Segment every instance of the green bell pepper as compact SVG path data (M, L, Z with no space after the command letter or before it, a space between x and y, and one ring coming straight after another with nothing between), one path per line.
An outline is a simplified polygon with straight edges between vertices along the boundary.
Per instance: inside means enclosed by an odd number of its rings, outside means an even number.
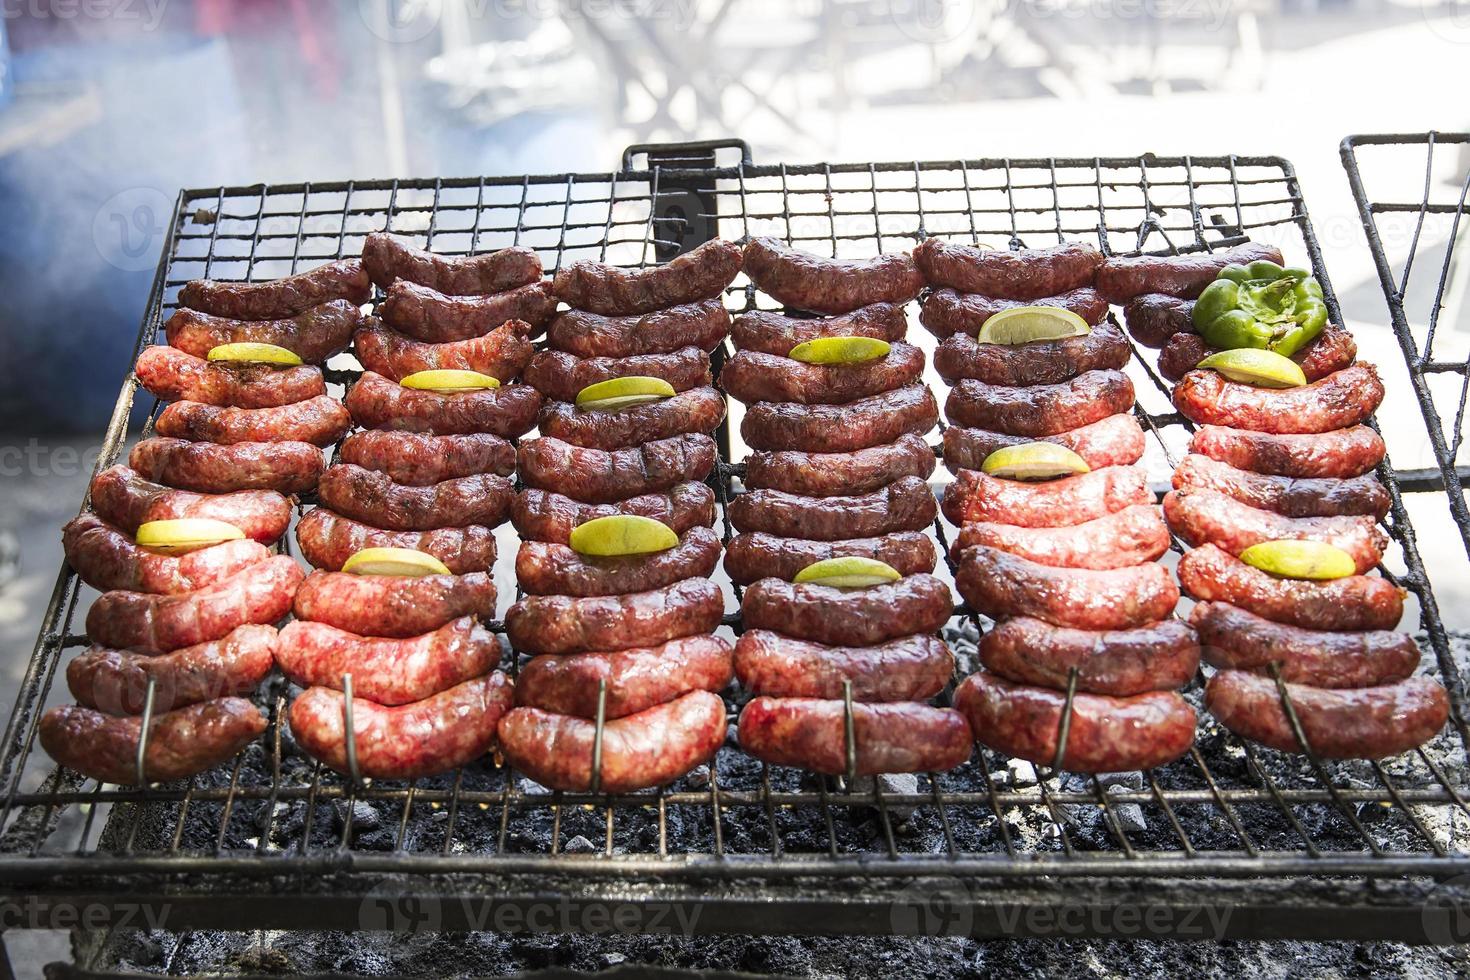
M1195 328L1211 348L1226 350L1241 348L1267 349L1285 356L1295 354L1318 336L1326 325L1327 311L1320 282L1306 270L1284 267L1263 259L1247 265L1228 265L1199 297L1191 313Z

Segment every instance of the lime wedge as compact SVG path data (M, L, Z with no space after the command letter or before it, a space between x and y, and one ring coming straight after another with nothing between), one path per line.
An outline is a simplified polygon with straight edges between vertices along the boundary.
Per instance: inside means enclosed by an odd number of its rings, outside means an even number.
M669 526L651 518L634 515L612 515L591 520L576 527L570 533L569 544L572 549L583 555L610 557L646 554L667 550L678 545L678 536Z
M1081 316L1069 310L1054 306L1039 305L1012 308L993 315L983 323L977 339L981 343L1015 345L1080 336L1090 333L1091 328Z
M1197 368L1215 370L1231 380L1259 387L1274 388L1285 388L1303 386L1307 381L1302 368L1289 358L1270 350L1249 348L1241 348L1218 352L1207 357L1198 363Z
M207 361L216 362L260 363L284 366L298 366L303 364L302 358L294 352L283 347L266 343L240 342L223 344L211 348L207 354Z
M1321 542L1309 540L1274 540L1253 545L1243 550L1239 557L1243 562L1277 577L1296 579L1327 580L1342 578L1355 574L1356 566L1352 556L1337 547Z
M858 336L835 336L818 338L798 344L790 350L788 357L805 363L824 365L856 364L878 359L886 356L892 348L888 342L877 338Z
M1033 481L1087 473L1091 469L1083 458L1071 449L1050 442L1032 442L1001 448L988 455L982 463L982 471L988 475L1005 479Z
M792 581L799 584L815 584L838 588L863 588L898 580L901 576L898 571L886 563L869 558L849 556L829 559L817 562L802 569Z
M196 550L226 541L243 539L245 535L241 529L223 521L205 518L189 518L146 522L138 527L135 538L138 545L162 554L180 554Z
M581 409L599 411L614 411L661 400L677 394L671 384L660 378L644 376L624 376L595 383L584 388L577 394L576 405Z
M413 577L450 574L449 568L433 556L413 549L386 547L373 547L360 550L351 556L342 566L342 572L363 575Z
M474 371L451 369L437 369L417 372L402 378L399 383L404 387L450 394L498 388L501 386L499 380L489 375Z

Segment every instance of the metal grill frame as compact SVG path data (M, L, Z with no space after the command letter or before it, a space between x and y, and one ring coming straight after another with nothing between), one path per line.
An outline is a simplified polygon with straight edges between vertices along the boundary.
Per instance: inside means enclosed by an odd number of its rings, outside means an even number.
M951 777L923 777L915 794L825 779L789 789L762 766L758 781L723 787L716 767L706 785L624 796L521 791L508 773L497 791L466 789L464 770L435 785L360 784L316 767L308 783L282 780L281 692L268 699L273 723L266 740L275 775L259 786L239 758L214 784L108 789L55 769L37 789L21 789L39 715L66 651L86 642L70 630L81 588L63 566L0 748L0 870L7 926L65 924L80 906L105 911L110 928L126 927L130 908L168 908L168 929L415 927L430 920L377 919L384 897L432 909L432 928L538 928L528 916L550 902L570 917L556 928L586 930L575 910L618 904L634 931L656 931L671 911L697 910L692 931L813 934L1120 935L1091 914L1138 906L1164 913L1133 933L1179 938L1387 938L1415 942L1456 940L1470 857L1422 823L1419 807L1469 812L1463 787L1423 750L1384 764L1326 763L1310 754L1287 783L1273 775L1264 750L1226 737L1118 793L1098 781L1041 770L1030 789L1007 776L1004 758L983 749L960 771L971 785L955 791ZM665 260L716 234L736 238L781 221L795 245L844 255L860 239L909 247L930 233L1020 247L1091 235L1106 251L1171 253L1211 249L1278 233L1306 250L1334 317L1341 317L1293 168L1280 157L1159 157L782 165L754 165L741 141L629 148L618 173L230 187L180 193L133 355L155 339L172 293L187 280L244 267L242 278L270 278L349 253L345 241L408 215L428 215L419 237L446 254L467 254L517 242L539 246L552 262L591 255L633 265ZM1418 598L1430 663L1452 694L1455 751L1467 749L1464 690L1400 494L1437 483L1424 473L1397 473L1387 461L1379 471L1394 500L1387 525L1405 566L1394 578ZM399 809L396 847L384 853L352 845L353 802ZM1187 430L1150 363L1139 359L1158 409L1137 408L1155 451ZM1117 811L1130 803L1157 809L1178 846L1147 849L1133 845ZM413 809L447 806L448 824L440 853L402 848ZM552 845L548 853L517 853L506 845L515 823L526 811L552 813ZM1358 807L1383 805L1418 839L1411 849L1383 848L1357 815ZM688 807L708 827L709 848L677 854L667 849L667 814ZM603 853L562 853L562 837L582 808L603 810ZM492 849L454 852L456 824L477 808L492 813L500 828ZM98 468L113 462L126 439L137 382L130 372L106 432ZM918 854L894 830L908 808L936 811L938 850ZM1206 807L1238 847L1198 846L1177 815L1185 807ZM1045 849L1015 845L1006 818L1030 811L1056 824L1056 843ZM786 811L826 826L826 848L788 850L779 829ZM271 846L275 807L292 799L307 801L299 845ZM722 831L732 812L763 814L770 840L730 843ZM1266 813L1299 839L1299 847L1263 848L1252 839L1257 820L1241 812ZM312 842L318 808L340 801L350 808L335 845ZM657 844L628 854L618 820L656 820ZM962 819L994 822L994 847L970 852L957 844ZM47 847L66 807L86 809L78 846ZM187 823L219 809L214 847L181 847ZM739 486L726 431L715 485L722 505ZM1204 754L1229 745L1250 781L1218 776ZM231 820L262 806L268 815L253 849ZM1196 914L1212 906L1232 909L1228 923L1213 932L1190 931ZM1099 813L1101 841L1081 839L1068 812ZM851 825L876 812L876 837L863 847L850 846ZM1108 196L1139 194L1139 206L1113 206L1138 220L1109 220ZM769 301L738 284L728 298L734 310ZM911 177L916 210L885 206ZM924 209L930 191L964 199L963 207ZM1022 915L1059 906L1078 911L1077 922ZM482 229L482 214L514 209L515 222ZM267 200L300 196L296 211L267 211ZM527 219L543 206L563 209L555 224ZM305 241L336 237L336 248L302 254ZM825 213L792 209L792 199L826 201ZM1096 208L1062 204L1079 192L1096 195ZM602 205L602 221L573 220L573 212ZM254 214L231 214L230 202L259 200ZM476 215L470 230L446 224L467 209ZM338 195L341 208L313 208L313 197ZM227 230L237 220L255 223L250 235ZM565 188L562 199L538 200L547 188ZM779 197L779 210L757 208L768 194ZM607 188L600 198L576 197L586 187ZM385 203L353 208L357 193ZM339 219L336 235L309 230ZM945 173L961 183L926 187ZM871 218L872 234L847 231ZM846 211L849 195L871 201ZM1000 195L996 208L973 203Z

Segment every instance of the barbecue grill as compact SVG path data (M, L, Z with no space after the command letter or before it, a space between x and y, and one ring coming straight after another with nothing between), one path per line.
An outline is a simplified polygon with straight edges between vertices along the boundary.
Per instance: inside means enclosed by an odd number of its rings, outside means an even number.
M230 764L183 783L130 788L100 785L53 766L36 749L36 725L69 651L86 643L72 624L85 588L63 567L0 748L0 863L8 926L69 927L88 908L86 947L101 958L113 930L139 927L139 911L165 912L167 930L384 929L1048 936L1377 938L1440 943L1467 938L1458 911L1469 898L1465 692L1454 658L1467 639L1445 630L1402 495L1439 489L1454 473L1396 472L1387 461L1379 472L1394 500L1386 526L1394 542L1386 571L1415 597L1426 666L1452 693L1453 723L1424 749L1379 764L1282 755L1236 739L1203 714L1196 747L1179 762L1147 773L1098 778L1016 763L984 749L957 771L908 779L821 778L757 763L728 743L713 764L662 790L621 796L550 792L491 760L413 784L339 777L298 752L280 723L289 695L279 678L260 694L273 726ZM931 234L1006 248L1088 239L1110 253L1203 251L1258 239L1310 260L1334 317L1340 315L1292 165L1274 156L1009 159L789 165L756 164L739 140L629 148L616 173L219 187L180 193L136 347L153 343L182 283L195 278L269 279L357 252L366 233L389 228L453 255L519 244L537 248L549 267L585 256L632 266L661 262L713 236L775 235L809 250L849 257L907 248ZM1134 358L1150 478L1162 489L1190 434L1148 359ZM99 466L111 464L128 438L137 380L128 376L107 430ZM973 670L977 617L959 606L948 632L966 673ZM722 504L740 490L740 464L729 462L733 404L714 481ZM770 303L740 277L726 296L732 310ZM357 375L338 358L328 379L342 385ZM738 630L738 590L731 587L726 624Z

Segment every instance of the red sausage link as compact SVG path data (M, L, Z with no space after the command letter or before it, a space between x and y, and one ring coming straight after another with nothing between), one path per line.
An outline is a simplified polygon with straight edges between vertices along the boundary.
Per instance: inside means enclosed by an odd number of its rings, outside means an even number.
M227 445L266 442L303 442L322 447L330 446L341 439L351 427L351 418L338 400L326 394L305 401L280 407L255 409L229 408L186 401L175 402L167 406L156 420L156 429L160 436Z
M1191 612L1190 623L1199 635L1205 661L1213 666L1265 674L1275 665L1284 681L1322 688L1361 688L1391 683L1411 676L1421 659L1418 646L1409 634L1388 630L1343 632L1311 630L1273 622L1227 603L1199 602Z
M196 357L205 358L214 347L231 343L267 343L290 350L312 365L319 364L345 349L362 315L356 304L345 300L335 300L280 319L233 319L188 309L177 310L164 325L165 335L170 345Z
M1192 318L1193 300L1176 297L1161 293L1145 293L1128 300L1124 306L1124 318L1129 334L1141 345L1155 349L1162 349L1174 335L1181 334L1193 334L1195 329Z
M1130 506L1154 502L1143 469L1132 466L1113 466L1074 476L1038 483L1028 483L989 476L977 470L962 469L945 489L940 507L948 520L958 526L968 522L986 521L1028 527L1065 527L1107 516Z
M1352 365L1356 359L1357 347L1350 333L1342 327L1329 323L1316 339L1290 357L1301 366L1307 382L1315 382ZM1168 337L1159 356L1160 373L1169 380L1178 382L1190 371L1194 370L1205 357L1217 352L1198 335L1190 332L1180 332Z
M249 539L225 542L178 556L160 555L138 546L131 537L91 514L82 514L63 527L63 547L67 561L85 583L100 591L121 590L159 594L180 594L207 587L267 558L270 553L261 543Z
M530 596L515 603L506 614L507 635L515 649L532 654L560 654L657 645L676 638L711 632L719 626L725 604L719 587L708 580L691 578L664 588L622 595L594 597Z
M542 265L535 250L520 246L512 246L492 253L461 257L439 255L416 246L403 237L381 232L368 235L362 248L362 263L374 284L385 291L401 278L449 295L475 295L501 292L535 282L542 277Z
M955 659L944 641L933 635L911 635L871 646L829 646L758 629L745 631L736 643L734 668L743 688L753 693L778 698L842 699L845 681L851 682L852 699L858 702L923 701L938 694L954 675Z
M1010 616L1032 616L1057 626L1094 630L1132 629L1164 619L1173 613L1180 593L1169 570L1156 563L1105 571L1049 567L989 547L973 546L960 557L955 586L973 609L996 620Z
M804 568L817 562L839 557L862 557L884 562L904 576L932 572L938 559L933 540L924 533L902 532L875 537L822 541L783 537L759 532L735 534L725 547L724 567L733 582L744 585L769 577L791 580Z
M588 448L611 450L640 446L646 442L667 439L686 434L712 432L725 417L725 402L719 391L713 387L702 387L688 390L658 401L616 411L584 410L570 403L555 401L546 402L539 415L539 428L543 435Z
M1209 425L1197 429L1190 443L1190 450L1239 469L1269 475L1311 478L1348 478L1360 476L1374 469L1384 458L1387 448L1378 433L1364 425L1318 434L1270 434Z
M654 377L666 381L678 392L713 385L709 355L698 347L688 346L666 354L647 354L624 357L603 357L581 358L563 351L547 350L537 353L525 371L525 382L540 390L545 398L574 403L582 390L593 384L620 377Z
M134 469L119 465L102 471L92 480L90 492L92 506L101 519L130 534L147 522L188 518L205 518L223 521L236 527L251 539L266 544L272 544L286 532L291 516L291 502L281 494L267 490L244 490L221 494L203 494L174 489L144 480Z
M670 353L688 346L709 352L721 344L731 328L731 317L719 297L698 302L659 309L640 315L610 317L575 309L561 313L548 326L547 340L550 348L581 357L623 357Z
M363 368L396 381L420 371L443 369L475 371L508 382L520 375L532 358L531 325L517 320L509 321L482 336L440 343L423 343L392 330L373 317L368 317L354 335L354 351Z
M1289 389L1267 389L1232 381L1215 371L1191 371L1173 390L1174 405L1193 422L1275 434L1324 433L1357 425L1369 418L1384 398L1384 387L1373 365L1360 362L1308 385Z
M1226 602L1247 609L1270 620L1309 629L1330 630L1383 630L1395 628L1402 616L1404 591L1380 577L1354 576L1328 581L1309 581L1278 578L1250 566L1211 544L1189 550L1180 560L1177 574L1186 593L1199 600Z
M1171 541L1168 527L1154 504L1135 504L1108 515L1075 525L1058 528L1034 528L994 522L973 522L964 524L951 547L952 555L957 558L969 547L981 545L1005 551L1044 565L1099 570L1126 568L1157 560L1169 549Z
M649 517L667 525L677 534L682 535L693 527L711 527L715 519L715 494L711 488L701 483L688 482L678 484L667 492L637 495L611 504L587 504L557 493L534 489L524 489L512 503L512 522L523 539L567 544L572 529L595 518L623 514Z
M577 446L551 436L522 442L517 450L521 480L529 486L562 494L587 503L612 503L634 496L670 489L682 483L705 479L714 469L717 458L716 441L702 433L690 433L614 450L608 450Z
M1120 697L1184 688L1194 677L1200 662L1200 644L1192 629L1179 620L1168 619L1127 630L1086 630L1058 627L1038 619L1022 616L1002 621L980 639L980 660L990 672L1015 682L1066 690L1072 668L1077 668L1077 691Z
M852 704L855 774L861 776L887 773L948 771L966 762L972 753L971 733L964 717L954 710L909 702L876 704ZM738 730L741 747L749 754L768 764L794 767L837 776L847 772L844 701L831 699L756 697L742 709Z
M487 433L438 435L410 432L364 430L348 435L339 448L339 461L384 473L396 483L412 486L431 486L447 480L486 473L509 477L516 471L516 448L504 439Z
M805 363L783 356L754 351L740 351L723 366L720 377L721 386L731 396L745 403L765 401L831 404L842 404L914 383L920 379L924 365L924 354L917 348L901 342L894 342L884 357L856 364L825 365Z
M141 440L128 456L131 467L146 478L185 490L217 494L249 490L272 490L282 494L300 493L314 488L325 466L321 449L308 443L294 442L247 443L225 446L157 437Z
M902 341L907 333L908 323L902 306L889 303L875 303L838 316L818 318L799 318L769 311L753 310L737 316L730 327L730 336L737 351L749 351L784 357L798 344L823 337L858 336L879 339L892 343Z
M917 531L928 527L938 517L938 506L929 484L917 477L903 477L884 488L865 495L815 498L772 490L754 490L737 496L727 504L727 512L733 527L742 532L764 532L785 537L831 541L876 536L903 531Z
M354 419L361 427L433 433L439 435L477 433L488 433L504 438L517 438L535 426L542 399L535 389L523 384L506 385L499 388L456 393L406 388L376 373L366 371L347 393L344 403Z
M405 577L362 575L317 570L308 575L296 593L293 610L297 619L325 624L346 632L375 637L408 638L430 632L460 617L475 616L488 619L494 615L497 591L489 572L474 572L462 575L438 575Z
M951 288L934 289L921 305L920 323L935 336L941 339L959 334L976 335L987 320L999 312L1021 306L1044 305L1060 307L1081 316L1089 325L1100 325L1108 311L1108 303L1091 286L1082 286L1056 295L1027 300L1004 299L984 294L959 292Z
M1280 249L1251 241L1220 252L1196 253L1182 255L1111 257L1102 262L1096 273L1096 288L1109 302L1120 305L1136 296L1146 293L1160 293L1186 299L1196 299L1227 265L1266 260L1280 264L1284 261Z
M916 384L865 398L840 406L769 402L756 403L747 409L741 427L741 435L747 445L756 450L792 450L811 453L837 453L852 452L895 442L905 434L924 435L938 423L938 409L933 395L926 385Z
M1015 300L1037 300L1091 285L1103 258L1098 249L1083 243L1066 243L1051 247L1019 250L983 249L930 237L916 248L914 256L929 285Z
M945 404L946 417L952 424L1035 438L1074 430L1116 414L1131 412L1134 404L1134 388L1128 376L1114 370L1091 371L1059 384L1037 384L1023 387L994 385L968 379L962 380L953 388Z
M925 283L912 256L906 253L894 253L861 260L842 260L824 257L792 247L776 238L753 238L744 246L744 270L757 288L788 308L828 314L843 314L877 303L903 304L917 296Z
M953 602L947 583L931 575L920 573L886 584L855 590L846 590L815 584L795 584L774 578L762 579L746 589L741 609L745 628L775 630L794 637L835 646L871 645L906 635L937 632L953 613Z
M178 295L181 306L216 316L257 321L293 316L330 301L344 301L358 307L370 299L370 286L366 272L357 260L342 260L276 280L249 283L206 280L195 280L185 284Z
M212 362L169 346L153 346L145 349L138 358L134 368L141 384L159 399L167 401L187 401L245 409L275 408L325 395L325 384L320 368L308 365L285 367L254 363Z
M482 525L440 528L426 531L399 531L379 529L338 514L325 507L316 507L298 522L295 534L303 558L316 568L338 571L355 552L372 547L389 547L423 551L438 558L454 575L493 569L496 553L495 534L492 528Z
M937 373L951 386L962 379L971 379L992 385L1023 386L1064 383L1088 372L1122 369L1131 358L1131 349L1121 330L1111 322L1099 323L1089 334L1052 341L1041 341L1014 346L978 342L971 334L956 334L945 339L935 350L934 362Z
M479 474L445 481L432 486L420 487L397 484L387 475L350 464L337 464L327 469L320 481L318 495L323 505L349 518L385 530L410 531L474 525L497 526L507 520L514 495L513 484L507 478L493 474Z
M416 341L431 344L453 343L483 336L511 321L518 321L531 325L527 335L534 336L554 315L557 302L550 292L549 283L537 282L499 293L481 296L449 296L430 288L399 279L387 290L385 299L375 306L375 314L391 329Z
M957 475L961 469L980 470L989 455L1003 447L1041 441L1061 445L1074 451L1094 470L1116 466L1130 466L1142 458L1146 447L1145 434L1133 413L1114 415L1075 429L1040 437L1036 439L971 427L951 426L944 431L943 445L946 467Z
M674 548L656 553L618 557L593 557L581 555L566 545L523 540L516 557L516 577L522 589L531 595L604 596L647 591L672 585L684 579L709 577L718 563L721 549L720 538L711 528L696 527L688 531Z
M770 489L811 497L828 497L870 493L908 476L927 481L934 471L937 462L931 448L920 435L904 434L892 442L850 452L828 453L810 453L797 451L755 452L746 457L744 484L750 490Z
M1239 469L1197 453L1185 456L1175 470L1172 481L1176 489L1191 488L1225 494L1249 506L1294 518L1307 517L1366 516L1381 520L1390 508L1391 500L1387 489L1372 475L1343 478L1304 478L1261 474Z
M241 625L222 638L158 655L93 647L67 664L67 688L80 704L114 715L142 715L146 704L148 683L152 679L155 689L152 711L155 715L230 695L245 695L254 691L271 670L276 629L265 625Z
M594 720L597 713L599 684L606 684L605 718L609 720L628 716L673 700L689 692L699 690L719 693L730 683L733 675L730 641L711 635L681 637L652 648L638 647L609 652L585 652L571 655L534 657L521 669L516 688L516 706L533 707L549 712Z
M619 316L639 314L718 297L741 270L741 253L739 245L715 238L661 266L632 270L588 260L577 261L557 270L552 287L554 294L571 307L603 315Z
M1332 545L1353 557L1358 574L1364 573L1379 565L1389 540L1371 517L1324 517L1290 518L1252 507L1223 494L1186 488L1169 492L1163 500L1163 509L1170 529L1189 545L1214 544L1236 557L1253 544L1277 540L1310 540Z

